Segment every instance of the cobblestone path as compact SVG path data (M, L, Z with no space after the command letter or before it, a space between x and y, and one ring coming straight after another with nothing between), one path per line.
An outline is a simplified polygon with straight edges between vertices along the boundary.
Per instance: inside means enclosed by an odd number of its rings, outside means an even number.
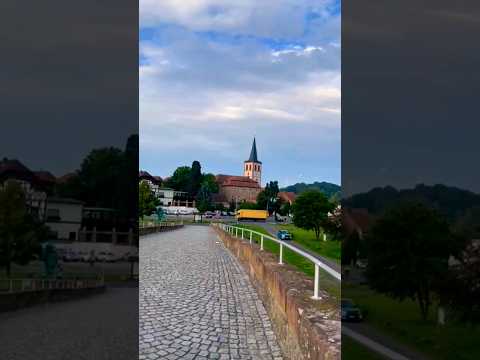
M140 346L140 359L282 359L282 355L266 311L247 275L236 260L226 249L211 228L202 226L188 226L180 230L147 236L140 239Z

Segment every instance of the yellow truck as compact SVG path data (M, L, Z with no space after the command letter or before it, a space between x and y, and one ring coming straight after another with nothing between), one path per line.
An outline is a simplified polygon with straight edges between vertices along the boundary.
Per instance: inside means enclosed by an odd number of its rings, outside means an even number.
M268 211L264 210L258 210L242 209L237 211L236 215L236 219L239 221L245 220L262 221L266 221L269 215Z

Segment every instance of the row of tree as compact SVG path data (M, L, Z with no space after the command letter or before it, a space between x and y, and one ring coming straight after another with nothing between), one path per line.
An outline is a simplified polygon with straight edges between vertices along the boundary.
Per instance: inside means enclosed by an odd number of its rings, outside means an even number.
M463 320L480 321L480 246L471 240L478 226L480 218L471 221L470 225L454 226L448 222L446 217L423 203L408 201L402 202L391 208L378 218L365 237L361 238L355 233L345 238L342 250L342 263L356 262L357 255L368 259L366 271L369 286L376 291L398 300L410 299L417 302L423 319L427 319L431 307L434 302L451 310L451 316L456 315Z

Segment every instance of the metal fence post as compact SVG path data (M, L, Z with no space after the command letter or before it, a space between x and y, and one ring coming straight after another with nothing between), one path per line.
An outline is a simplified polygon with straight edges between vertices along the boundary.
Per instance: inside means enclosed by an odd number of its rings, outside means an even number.
M313 299L317 300L321 299L319 296L319 267L316 263L315 266L315 270L314 289L314 294L312 298Z
M238 237L238 228L235 228L235 237Z
M279 262L280 265L284 264L283 263L283 244L280 244Z
M253 233L254 232L250 231L250 244L252 244L252 237Z
M265 236L261 235L261 251L265 250L264 249L263 247L264 237Z
M243 227L241 231L242 239L243 241L244 238L244 231Z

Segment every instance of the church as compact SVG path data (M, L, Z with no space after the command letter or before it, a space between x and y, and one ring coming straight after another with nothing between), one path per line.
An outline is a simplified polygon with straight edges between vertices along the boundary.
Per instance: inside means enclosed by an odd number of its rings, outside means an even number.
M216 176L217 183L219 184L219 193L214 197L214 202L218 204L222 204L227 207L231 203L237 204L245 201L248 202L255 202L259 193L263 190L261 186L262 172L262 163L258 159L256 140L254 138L249 158L244 162L243 169L243 176L224 175L220 174Z

